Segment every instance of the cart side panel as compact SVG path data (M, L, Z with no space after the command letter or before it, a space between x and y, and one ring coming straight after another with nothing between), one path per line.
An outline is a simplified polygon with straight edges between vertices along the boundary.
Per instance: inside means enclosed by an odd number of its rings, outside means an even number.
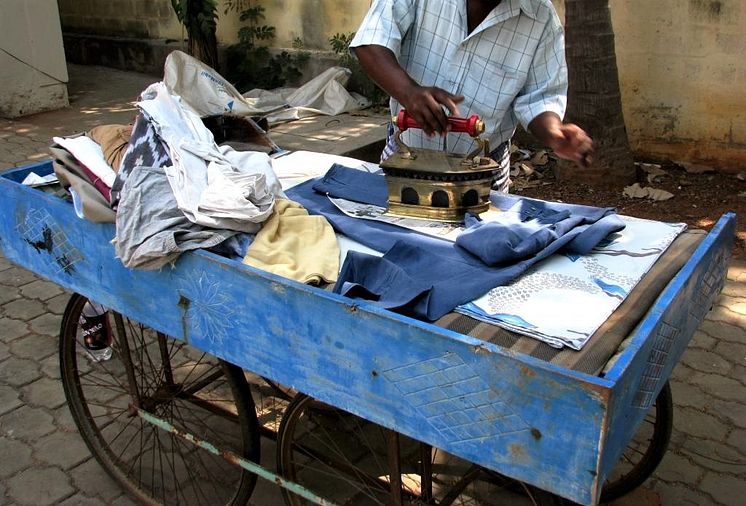
M722 217L682 269L667 287L631 337L629 345L606 377L614 383L610 413L609 431L605 442L601 467L603 477L609 473L648 412L697 329L711 308L724 285L731 256L736 222L734 214L730 213Z
M70 290L76 291L165 333L184 340L198 348L356 414L474 462L581 503L592 503L610 385L606 381L562 369L529 357L512 354L487 343L366 305L358 305L343 297L274 276L205 252L183 254L173 267L154 272L126 269L114 255L112 226L94 224L76 217L71 204L55 197L14 183L23 175L17 172L11 178L0 176L3 198L0 216L0 246L10 260Z

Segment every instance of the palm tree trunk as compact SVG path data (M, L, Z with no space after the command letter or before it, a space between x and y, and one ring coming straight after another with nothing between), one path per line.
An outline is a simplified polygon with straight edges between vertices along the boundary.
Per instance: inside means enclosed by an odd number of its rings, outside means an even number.
M635 169L624 122L616 61L614 37L608 0L566 0L565 38L569 77L567 121L576 123L587 131L596 143L593 166L586 169L564 165L560 170L560 178L589 184L593 186L617 186L631 184L635 179Z
M188 31L188 53L219 72L217 45L217 41L215 33L205 34L200 30Z

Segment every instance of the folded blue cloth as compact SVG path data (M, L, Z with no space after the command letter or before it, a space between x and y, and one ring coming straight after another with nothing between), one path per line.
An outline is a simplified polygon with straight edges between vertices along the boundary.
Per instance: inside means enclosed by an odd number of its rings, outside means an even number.
M387 207L388 197L388 190L383 177L377 174L372 181L379 184L371 184L371 174L365 171L353 169L339 164L334 164L322 177L313 184L313 189L320 193L328 194L338 198L342 198L353 201L376 205L380 207Z
M387 190L384 176L336 166L332 177L304 183L286 191L288 197L300 203L311 213L324 215L337 231L367 246L386 253L381 257L355 252L348 253L334 290L350 297L368 300L382 307L427 320L436 320L459 305L473 300L495 287L509 283L535 263L569 245L575 253L587 252L608 234L622 229L625 225L613 213L613 209L546 202L504 195L493 194L492 201L497 208L508 213L498 233L490 223L479 222L475 217L467 217L467 231L453 243L382 222L352 218L339 211L327 198L313 189L323 180L322 191L326 194L381 206L381 193ZM495 236L504 232L511 221L521 227L506 239ZM490 245L495 246L500 252L493 252Z
M541 210L534 212L524 210L523 202L517 202L511 209L499 214L497 221L483 222L476 215L468 214L465 218L466 230L457 237L456 243L478 257L486 264L492 266L510 263L533 256L558 237L555 225L559 222L570 218L570 211Z

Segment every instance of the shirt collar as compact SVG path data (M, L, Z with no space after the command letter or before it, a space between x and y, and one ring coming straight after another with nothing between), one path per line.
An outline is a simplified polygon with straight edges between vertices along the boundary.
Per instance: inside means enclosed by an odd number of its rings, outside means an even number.
M503 0L493 11L487 18L492 22L499 22L518 16L522 10L524 14L534 19L539 20L539 3L535 0Z
M530 0L510 0L511 15L518 15L518 9L522 10L526 15L534 19L538 19L538 2Z

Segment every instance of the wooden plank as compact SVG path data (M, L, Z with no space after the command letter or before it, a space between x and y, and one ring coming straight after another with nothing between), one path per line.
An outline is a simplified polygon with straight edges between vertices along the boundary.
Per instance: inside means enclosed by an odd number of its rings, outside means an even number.
M165 333L185 340L198 348L356 414L474 462L581 503L591 503L610 384L604 380L560 368L524 355L513 354L487 343L250 268L206 252L183 254L173 267L155 272L125 269L113 253L113 226L94 224L76 217L69 202L11 182L24 176L20 170L0 177L3 195L0 238L6 258L70 290L74 290Z

